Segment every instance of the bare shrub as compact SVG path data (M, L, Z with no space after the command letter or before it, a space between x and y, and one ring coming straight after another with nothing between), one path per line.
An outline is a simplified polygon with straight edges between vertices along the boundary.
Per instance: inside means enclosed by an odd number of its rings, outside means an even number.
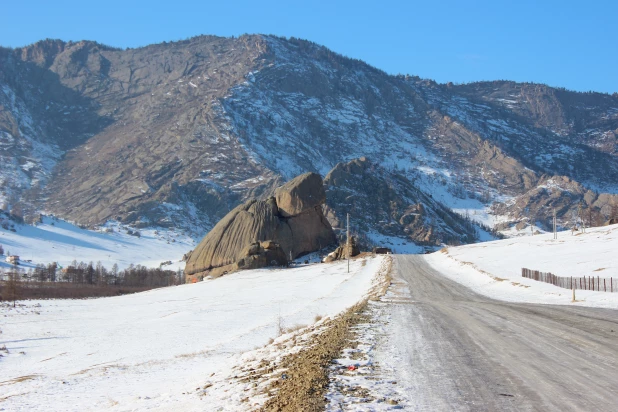
M306 327L308 325L300 324L296 324L292 326L284 329L284 333L291 333L302 329Z

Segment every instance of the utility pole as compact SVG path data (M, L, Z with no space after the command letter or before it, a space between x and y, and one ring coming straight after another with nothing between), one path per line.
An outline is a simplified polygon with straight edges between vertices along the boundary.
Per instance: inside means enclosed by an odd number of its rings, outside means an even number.
M346 250L347 264L348 268L347 269L349 274L350 258L350 237L349 224L350 220L349 213L347 213L347 231Z
M582 229L582 233L585 233L585 224L583 215L582 210L582 205L583 204L579 203L578 208L578 216L581 222Z
M553 213L553 224L554 240L558 239L557 238L557 222L556 211L554 208Z

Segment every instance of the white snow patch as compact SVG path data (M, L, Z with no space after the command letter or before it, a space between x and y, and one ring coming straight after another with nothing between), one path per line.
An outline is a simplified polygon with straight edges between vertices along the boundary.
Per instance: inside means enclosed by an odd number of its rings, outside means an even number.
M506 301L551 304L575 305L618 309L618 293L603 292L584 290L576 290L576 302L571 304L572 296L570 290L522 277L520 269L525 268L547 272L564 277L600 276L601 280L605 278L609 287L609 277L618 282L618 262L615 257L615 252L618 248L618 225L586 229L586 233L572 235L570 231L558 232L558 240L553 240L553 234L550 233L448 248L448 253L437 252L424 257L439 272L479 293L489 297Z
M3 317L1 346L5 344L9 352L2 358L3 408L10 410L168 410L199 411L246 410L252 406L243 402L250 384L237 381L233 386L225 380L226 389L204 395L203 387L208 383L231 375L234 366L247 360L246 352L265 345L270 338L277 338L278 325L312 324L318 315L331 318L357 303L370 289L382 265L383 257L352 261L350 274L345 263L319 264L293 269L266 269L246 271L199 283L163 288L137 294L102 299L29 301L15 309L7 305L0 307L0 313ZM275 344L267 352L276 357Z
M172 270L184 268L183 255L195 247L198 241L176 230L160 228L139 229L140 238L127 234L128 228L111 221L98 231L82 229L63 220L44 217L43 223L36 226L24 225L15 225L16 232L0 228L0 243L6 252L20 256L22 261L21 268L26 269L41 264L56 262L61 266L67 266L74 260L95 263L99 261L110 270L115 262L121 270L133 263L148 267L158 267L162 261L172 260L173 264L165 267ZM0 270L12 267L4 262L0 262ZM114 232L107 233L108 228Z

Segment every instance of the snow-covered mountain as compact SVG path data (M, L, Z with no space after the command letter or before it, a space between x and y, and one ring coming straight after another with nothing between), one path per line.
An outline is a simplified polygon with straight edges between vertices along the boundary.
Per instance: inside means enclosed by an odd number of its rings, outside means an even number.
M0 174L0 191L8 206L36 216L32 203L59 216L86 225L99 225L111 219L138 226L183 227L201 235L231 208L248 197L268 195L279 183L305 171L315 171L325 175L338 164L366 156L386 175L397 174L435 211L443 205L491 226L498 221L531 222L547 227L555 208L563 224L572 225L580 203L603 220L609 218L618 190L618 95L572 92L543 85L496 81L463 85L441 84L407 75L391 76L360 61L346 58L312 42L258 35L231 38L207 36L124 51L85 41L75 43L47 40L20 49L0 49L0 155L4 161ZM436 241L467 242L477 240L453 226L445 232L430 218L434 233L450 234ZM369 219L364 226L382 235L390 235L392 230ZM330 200L331 210L341 212L343 204ZM392 212L388 219L399 221L402 216ZM570 184L547 185L548 181ZM397 234L418 241L404 232ZM382 179L388 187L393 179Z

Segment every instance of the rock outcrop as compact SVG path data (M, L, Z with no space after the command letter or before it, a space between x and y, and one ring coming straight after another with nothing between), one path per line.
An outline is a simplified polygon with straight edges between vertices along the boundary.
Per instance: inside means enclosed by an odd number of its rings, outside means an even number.
M346 251L347 244L342 244L324 258L323 262L327 263L332 262L338 260L347 259L348 255ZM349 257L353 257L360 254L360 249L356 241L356 237L350 237L349 253Z
M275 190L275 196L264 200L250 200L232 210L208 233L188 258L185 270L188 283L208 275L215 277L235 270L287 264L289 258L295 258L303 254L318 250L334 242L335 236L331 226L322 213L322 206L326 198L321 177L314 173L307 173L297 177Z
M508 230L512 225L517 230L522 230L532 223L545 228L551 228L554 210L561 217L559 227L568 228L580 226L582 218L586 226L600 226L614 215L613 208L618 207L618 194L598 193L565 176L542 176L536 187L506 202L496 203L492 206L492 212L497 215L510 216L509 221L503 222L497 226L501 230Z
M385 235L406 239L418 245L433 247L444 243L453 245L473 242L477 236L474 226L413 184L403 174L381 167L364 156L345 163L339 163L327 174L324 180L328 198L328 207L324 213L333 227L345 228L345 217L348 212L360 235L369 233L376 230ZM359 243L363 243L363 239L359 237Z

